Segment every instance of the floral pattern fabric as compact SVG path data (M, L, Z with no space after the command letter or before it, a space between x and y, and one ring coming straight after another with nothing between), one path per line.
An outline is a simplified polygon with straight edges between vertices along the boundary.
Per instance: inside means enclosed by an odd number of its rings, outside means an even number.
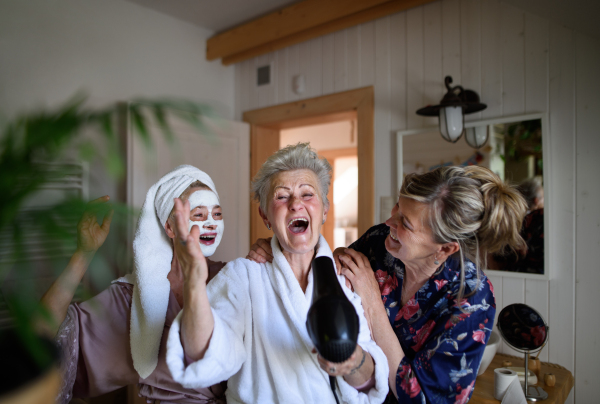
M460 262L458 257L452 256L445 262L422 288L401 308L401 295L405 268L403 263L387 252L384 242L390 231L384 223L371 228L350 247L368 257L380 287L381 295L391 324L405 355L397 371L396 386L399 403L466 403L471 395L485 346L490 336L496 310L492 284L482 272L477 270L471 261L465 260L465 298L457 301L460 284Z

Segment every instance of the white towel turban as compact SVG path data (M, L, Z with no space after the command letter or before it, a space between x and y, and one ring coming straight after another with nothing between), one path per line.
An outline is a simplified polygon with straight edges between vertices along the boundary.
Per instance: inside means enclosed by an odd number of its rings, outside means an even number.
M130 343L134 367L142 379L148 377L154 370L158 362L158 354L166 316L170 291L170 283L166 277L170 271L173 254L171 243L163 228L174 205L174 198L178 197L194 182L198 180L206 185L218 196L215 186L209 175L190 165L181 165L163 177L149 189L139 219L133 244L135 266L132 280L130 276L124 280L134 285L130 327Z

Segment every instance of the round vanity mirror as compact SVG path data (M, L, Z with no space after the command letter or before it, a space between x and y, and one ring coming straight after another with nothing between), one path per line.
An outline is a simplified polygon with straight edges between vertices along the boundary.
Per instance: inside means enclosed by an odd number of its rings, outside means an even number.
M507 344L517 351L533 353L541 349L544 345L548 336L548 326L540 314L534 309L524 304L512 304L502 309L499 315L497 326L503 338Z
M525 377L524 392L528 401L538 401L546 399L548 395L541 387L528 385L528 359L530 354L537 352L542 349L548 338L548 326L541 315L534 309L527 305L523 304L512 304L502 309L498 317L498 329L504 341L512 348L525 354Z

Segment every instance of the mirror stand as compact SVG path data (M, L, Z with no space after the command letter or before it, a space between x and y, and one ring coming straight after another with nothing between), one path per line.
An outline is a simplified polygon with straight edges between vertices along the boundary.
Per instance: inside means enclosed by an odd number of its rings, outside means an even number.
M525 373L523 390L526 400L534 402L544 400L548 398L548 394L542 387L534 386L529 386L528 375L529 377L529 356L543 349L548 339L548 331L549 327L540 314L533 308L524 304L517 303L506 306L499 314L497 326L501 336L504 340L511 348L524 353L524 365Z
M544 400L548 398L548 394L542 387L534 386L528 386L528 365L530 353L527 350L524 354L525 368L524 389L525 398L529 401L535 402Z

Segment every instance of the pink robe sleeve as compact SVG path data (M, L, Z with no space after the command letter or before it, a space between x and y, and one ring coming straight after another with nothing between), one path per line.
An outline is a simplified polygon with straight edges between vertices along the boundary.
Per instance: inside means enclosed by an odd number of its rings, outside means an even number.
M61 354L60 361L61 372L63 376L61 388L56 399L56 404L66 404L70 402L73 397L72 392L77 370L78 351L77 338L78 330L77 323L71 318L69 311L64 321L61 325L57 334L55 340L60 349Z
M58 344L62 349L62 369L64 377L63 385L57 403L67 403L74 397L93 397L110 392L127 385L138 384L140 388L140 395L150 401L181 404L196 403L224 403L225 384L221 384L202 389L186 389L172 379L165 360L167 335L173 320L181 309L173 293L170 295L163 335L156 369L147 379L141 379L133 366L130 347L129 325L133 285L117 282L93 298L83 303L72 304L68 310L67 316L60 328L56 338ZM211 271L216 273L222 264L218 263Z
M62 366L64 377L63 387L58 402L67 402L73 397L94 397L117 389L124 386L138 382L139 377L134 369L130 351L128 330L129 322L129 312L132 293L129 286L121 284L115 284L95 297L83 303L70 305L67 316L60 328L56 339L63 352Z

